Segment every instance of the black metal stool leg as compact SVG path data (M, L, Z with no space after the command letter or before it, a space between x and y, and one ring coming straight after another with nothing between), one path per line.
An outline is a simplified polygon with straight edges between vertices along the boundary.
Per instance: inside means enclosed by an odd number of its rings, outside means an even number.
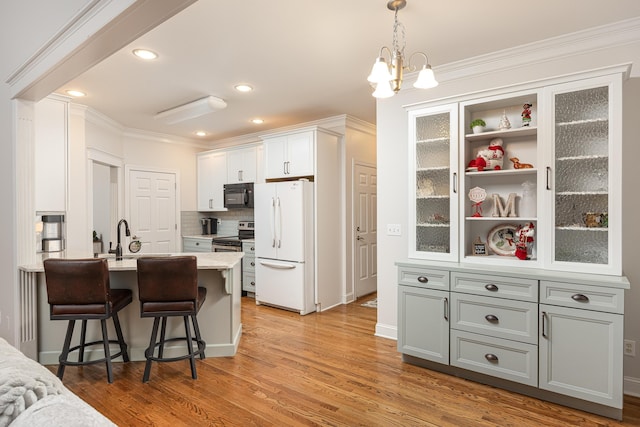
M86 330L87 320L83 318L81 326L81 331L80 344L78 360L79 362L83 362L84 360L84 353L86 338Z
M205 350L201 336L196 314L189 317L191 317L195 333L199 351L200 351L200 359L203 360L205 359Z
M64 373L65 366L68 357L71 340L73 333L75 322L75 320L69 320L67 330L63 347L61 354L59 358L59 365L57 373L58 379L62 380Z
M112 314L112 316L117 337L119 345L121 350L122 356L124 362L129 362L129 358L127 350L127 345L124 339L121 328L117 312Z
M160 359L163 358L165 341L166 331L167 318L165 315L162 319L161 329L160 336L160 343L158 356Z
M193 379L197 379L197 375L195 363L195 357L193 347L193 343L191 333L191 328L188 320L188 316L183 316L183 319L185 328L187 345L187 349L189 356L190 363L192 376Z
M149 346L145 351L145 355L146 359L145 369L143 377L143 383L149 382L149 379L152 359L151 361L150 357L153 357L158 330L158 326L160 319L159 317L155 317L154 320Z
M105 359L106 363L108 382L113 384L113 379L111 359L110 355L108 335L107 330L106 323L106 319L100 319L103 339Z

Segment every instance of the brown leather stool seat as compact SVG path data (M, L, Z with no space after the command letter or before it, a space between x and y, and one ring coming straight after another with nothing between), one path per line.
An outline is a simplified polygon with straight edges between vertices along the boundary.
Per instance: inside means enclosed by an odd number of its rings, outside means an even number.
M190 358L192 378L197 379L195 356L205 359L205 343L201 337L197 319L197 314L206 297L206 289L197 285L197 259L193 256L173 256L171 257L142 257L137 260L138 283L141 317L153 317L154 321L149 346L145 352L146 362L143 382L148 382L152 361L161 362L169 362ZM186 337L165 339L167 317L178 316L183 317ZM165 343L171 341L185 341L187 348L187 354L175 357L164 357L164 351ZM157 337L160 318L162 322L159 342ZM192 337L189 317L193 326L195 337ZM156 347L158 350L156 357Z
M108 265L106 259L45 259L44 264L46 283L51 320L69 320L65 340L59 362L57 376L62 380L66 366L76 366L106 362L108 382L113 383L111 360L121 356L125 362L129 361L126 342L123 337L118 315L119 311L132 302L132 291L127 289L110 289ZM97 319L101 320L102 340L86 343L86 326L89 319ZM102 344L104 351L104 357L97 360L84 361L85 347ZM76 319L82 321L80 342L78 346L70 347ZM109 318L113 318L117 340L109 340L105 321ZM118 343L120 352L112 355L109 348L109 343ZM76 362L68 360L69 353L78 350L78 358Z

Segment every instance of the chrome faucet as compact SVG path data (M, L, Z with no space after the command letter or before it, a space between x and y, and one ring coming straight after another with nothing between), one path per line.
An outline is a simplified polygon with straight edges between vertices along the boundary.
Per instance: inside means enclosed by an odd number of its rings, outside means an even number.
M121 244L121 235L120 228L122 223L124 223L125 227L125 232L126 236L130 236L130 230L127 222L125 219L121 219L118 224L117 227L117 243L115 251L115 259L118 260L122 260L123 258L123 252Z

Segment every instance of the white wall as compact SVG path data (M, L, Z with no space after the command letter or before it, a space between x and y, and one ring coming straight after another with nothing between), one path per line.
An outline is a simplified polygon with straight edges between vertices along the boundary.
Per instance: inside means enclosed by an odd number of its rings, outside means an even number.
M378 230L386 230L386 224L395 223L402 225L402 236L388 236L382 233L378 234L378 265L379 269L378 288L378 323L376 329L377 334L395 338L397 322L397 272L394 262L408 256L408 210L409 200L408 175L404 170L409 161L408 156L407 114L403 106L469 93L629 62L634 63L632 74L634 78L624 85L625 104L623 153L625 157L623 174L624 226L627 231L623 238L623 270L631 282L632 289L626 295L625 338L640 342L640 266L637 260L637 246L640 236L635 218L640 217L640 205L637 194L637 183L640 178L634 155L639 153L636 124L640 116L639 95L640 37L636 37L634 41L611 45L591 52L582 51L582 47L575 39L566 51L554 51L552 46L532 46L531 56L526 49L512 51L512 55L492 55L435 69L436 75L441 84L436 88L424 91L413 90L407 82L399 94L389 99L377 101L378 148ZM629 379L625 383L625 391L637 381L640 386L640 351L637 358L625 358L624 373ZM585 44L592 42L585 37ZM560 38L557 45L563 46Z
M2 2L0 17L0 74L1 81L0 88L0 149L2 153L0 157L0 192L5 208L0 209L0 336L11 342L17 342L17 327L14 321L17 314L17 252L16 211L12 207L16 206L16 197L15 128L10 86L5 83L6 78L12 73L41 46L47 41L54 32L65 24L87 0L61 0L54 2L40 2L35 7L33 1Z

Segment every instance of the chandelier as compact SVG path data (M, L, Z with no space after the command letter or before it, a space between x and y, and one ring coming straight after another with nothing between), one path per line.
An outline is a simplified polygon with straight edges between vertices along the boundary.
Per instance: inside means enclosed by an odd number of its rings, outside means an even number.
M380 50L379 55L374 64L368 80L375 89L372 95L377 98L387 98L392 96L400 90L404 71L412 72L416 70L416 66L411 66L411 60L416 56L420 56L424 57L425 62L413 86L420 89L432 88L438 85L426 54L422 52L416 52L411 55L407 61L408 65L404 67L405 53L405 29L403 24L398 21L398 11L406 6L406 0L392 0L387 3L387 8L395 12L393 32L393 41L391 49L384 45ZM383 55L386 50L389 56L389 65Z

